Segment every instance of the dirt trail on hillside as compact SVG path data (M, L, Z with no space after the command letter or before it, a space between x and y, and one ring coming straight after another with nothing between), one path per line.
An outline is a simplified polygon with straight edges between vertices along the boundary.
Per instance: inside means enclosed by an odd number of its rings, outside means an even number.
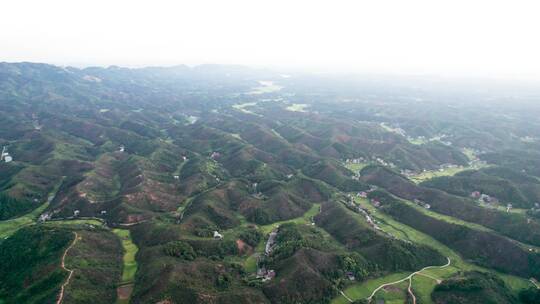
M450 266L450 259L451 258L447 257L448 262L444 265L440 266L429 266L425 267L418 271L412 273L408 276L402 279L393 282L387 283L381 285L373 291L371 295L367 298L368 302L371 302L371 300L378 291L386 286L388 286L396 284L403 282L407 280L411 280L412 282L412 277L415 275L420 273L425 270L432 268L444 268ZM411 291L409 285L409 291L412 296L413 296L413 300L415 300L415 298Z
M338 292L340 292L342 296L346 298L350 303L351 303L355 302L350 298L341 290Z
M66 268L65 265L65 259L69 250L73 247L80 238L78 234L74 231L75 237L73 241L70 246L66 249L62 257L61 264L62 269L69 272L69 274L67 280L62 284L60 292L56 304L61 304L61 303L63 299L65 288L69 283L73 274L74 270Z
M413 304L416 304L416 298L413 292L412 291L411 287L412 285L412 275L409 279L408 292L412 298L413 302Z

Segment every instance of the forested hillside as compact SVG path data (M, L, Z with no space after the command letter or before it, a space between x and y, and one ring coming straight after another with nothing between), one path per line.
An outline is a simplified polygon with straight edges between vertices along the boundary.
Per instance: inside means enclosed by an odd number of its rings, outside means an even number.
M479 303L486 298L493 303L533 303L540 277L540 124L534 94L514 94L509 104L506 98L513 88L476 91L457 83L450 92L425 80L297 74L288 75L269 70L213 65L139 68L103 67L75 68L33 63L0 63L0 146L3 150L0 168L0 303L329 303L369 302L406 303Z

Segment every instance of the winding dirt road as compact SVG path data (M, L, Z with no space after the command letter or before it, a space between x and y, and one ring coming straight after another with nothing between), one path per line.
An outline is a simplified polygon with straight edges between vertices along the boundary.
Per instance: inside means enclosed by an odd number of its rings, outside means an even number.
M339 291L343 297L344 297L351 303L355 302L350 298L341 290L339 290Z
M381 289L385 287L403 282L407 280L410 280L409 288L408 290L412 297L413 297L413 301L415 302L415 297L411 290L412 278L415 275L425 270L433 268L444 268L450 266L450 259L451 258L447 257L448 262L444 265L440 266L429 266L425 267L418 271L412 273L408 276L404 278L394 282L386 283L381 285L372 292L372 294L366 299L370 302L374 295Z
M69 272L69 274L66 281L62 284L60 292L56 304L61 304L61 303L63 299L65 288L69 283L73 274L74 270L66 268L65 265L65 259L69 250L72 248L81 237L75 232L74 231L75 237L71 244L65 251L62 257L61 264L61 266L64 270Z
M412 277L409 278L408 292L411 296L413 301L413 304L416 304L416 298L414 294L411 289L412 283Z

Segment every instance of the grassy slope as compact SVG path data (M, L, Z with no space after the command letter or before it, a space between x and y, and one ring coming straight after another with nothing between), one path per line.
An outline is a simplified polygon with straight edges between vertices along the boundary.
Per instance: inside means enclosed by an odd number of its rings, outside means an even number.
M24 215L10 220L0 221L0 239L7 238L21 228L27 226L34 224L41 213L46 210L50 203L54 198L56 194L62 183L63 182L59 182L55 187L53 191L48 195L47 201L37 208L30 212Z
M120 239L122 246L124 255L122 259L123 263L122 274L121 279L119 285L119 289L122 289L127 290L127 294L124 299L118 298L116 303L121 304L125 304L129 303L131 295L133 285L138 266L137 262L135 258L138 251L138 247L132 242L131 235L130 231L126 229L113 229L113 233L117 235Z
M320 204L313 204L313 206L300 217L288 220L277 222L271 224L265 225L258 227L264 236L262 241L254 248L254 253L246 258L243 263L244 267L247 272L256 272L256 265L257 255L262 254L265 248L265 243L268 237L268 234L278 226L287 223L304 224L308 224L312 222L312 218L319 212L320 208Z
M389 233L398 238L430 246L451 259L451 266L443 269L430 269L423 272L436 278L442 279L447 278L459 271L477 270L490 271L483 268L479 267L466 262L455 252L446 246L427 235L408 226L394 220L390 217L380 212L364 199L357 198L356 201L371 212L374 218L379 221L381 229ZM343 291L354 300L368 297L373 290L380 285L400 279L408 275L408 273L398 273L354 284ZM419 276L413 276L413 287L416 296L425 301L421 303L431 303L430 296L431 292L435 286L434 280ZM514 276L497 273L515 293L531 285L527 280ZM333 304L342 303L349 303L346 299L340 296L333 300Z
M135 259L138 249L136 245L132 242L129 230L123 229L113 229L113 232L120 238L124 252L123 258L123 262L124 266L123 268L121 284L128 284L134 281L135 274L137 270L137 263Z
M0 240L8 237L14 233L18 230L26 226L34 224L37 217L48 207L48 203L44 203L44 204L31 212L27 214L20 217L4 221L0 221Z
M356 173L363 169L365 167L369 165L369 163L360 163L356 164L352 163L343 163L344 166L348 169Z
M441 171L437 170L432 170L423 172L419 174L415 175L409 178L413 181L418 184L422 182L436 177L447 176L452 176L460 172L471 169L470 167L455 167L453 168L446 168Z
M280 225L287 223L306 224L311 223L312 219L313 215L314 216L319 212L320 208L320 204L313 204L313 206L300 217L295 218L287 220L276 222L275 222L271 224L260 226L261 229L264 234L268 234L269 233L275 228Z

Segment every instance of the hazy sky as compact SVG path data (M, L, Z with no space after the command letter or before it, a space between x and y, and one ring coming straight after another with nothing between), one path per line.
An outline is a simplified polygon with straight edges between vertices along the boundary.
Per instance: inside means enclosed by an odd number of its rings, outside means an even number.
M7 0L0 3L0 61L33 61L67 65L124 65L131 66L218 63L230 63L263 66L304 67L322 70L330 70L466 74L499 76L540 77L540 1L420 0L325 1L305 0L272 1L242 0L143 1L105 0L80 1L74 0Z

